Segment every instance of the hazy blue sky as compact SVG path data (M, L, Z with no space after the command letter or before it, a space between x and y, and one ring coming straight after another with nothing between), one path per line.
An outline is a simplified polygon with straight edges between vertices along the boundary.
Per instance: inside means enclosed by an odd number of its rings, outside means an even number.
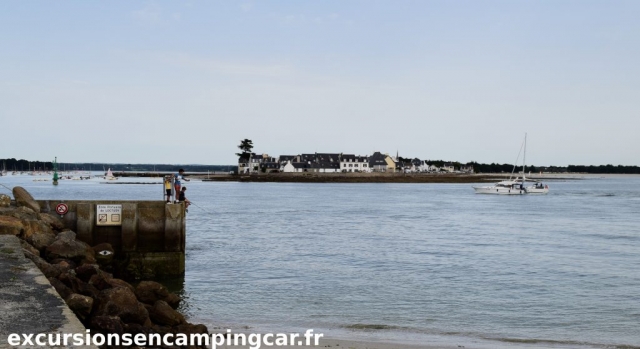
M232 164L239 139L252 138L257 151L276 155L318 151L368 154L377 151L429 159L490 162L514 162L525 132L529 132L528 164L640 164L640 1L361 1L338 0L334 1L148 1L0 1L0 156L69 162L168 163Z

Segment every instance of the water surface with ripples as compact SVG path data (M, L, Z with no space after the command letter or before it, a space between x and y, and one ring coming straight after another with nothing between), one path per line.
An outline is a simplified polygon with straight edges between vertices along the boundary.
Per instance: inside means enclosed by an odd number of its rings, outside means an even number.
M448 343L482 347L603 347L609 345L640 345L640 177L551 182L550 195L499 196L474 194L470 184L333 184L188 182L187 197L198 205L190 208L187 225L187 272L182 285L186 311L192 320L226 328L250 328L260 331L292 331L312 327L328 336L416 343ZM0 177L0 183L7 185L23 184L37 199L159 199L163 193L160 185L106 185L95 182L67 181L55 188L50 183L32 182L22 178Z

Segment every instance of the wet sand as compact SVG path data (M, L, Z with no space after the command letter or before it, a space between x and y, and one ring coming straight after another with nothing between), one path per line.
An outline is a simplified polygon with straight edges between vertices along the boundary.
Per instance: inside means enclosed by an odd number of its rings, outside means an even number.
M426 344L422 345L400 344L377 342L373 342L325 338L320 338L318 346L312 345L308 345L294 346L290 345L284 346L267 346L262 343L261 348L301 349L312 349L326 348L345 349L456 349L465 348L469 349L473 347L466 346L452 345L448 346L442 345L432 345ZM225 345L221 346L217 346L218 349L247 349L251 346L228 346Z

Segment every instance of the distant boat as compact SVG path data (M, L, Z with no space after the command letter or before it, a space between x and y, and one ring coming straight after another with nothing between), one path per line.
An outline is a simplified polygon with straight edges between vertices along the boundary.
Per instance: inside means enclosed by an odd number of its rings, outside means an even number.
M501 181L491 186L473 187L477 194L482 194L510 195L520 195L527 194L523 184L523 181L518 178L514 180L510 179L506 181Z
M525 138L512 172L512 176L510 176L509 180L499 182L491 186L473 187L477 194L511 195L536 194L547 194L549 190L548 186L536 181L536 185L525 186L526 182L525 168L526 154L526 144L527 136L525 132ZM513 181L511 178L515 171L520 154L522 151L524 147L524 152L522 170L522 178L516 177Z
M109 168L105 176L104 177L105 180L117 180L118 178L114 176L112 172Z
M550 191L548 185L546 185L538 181L535 185L531 186L525 187L525 190L527 194L546 194Z

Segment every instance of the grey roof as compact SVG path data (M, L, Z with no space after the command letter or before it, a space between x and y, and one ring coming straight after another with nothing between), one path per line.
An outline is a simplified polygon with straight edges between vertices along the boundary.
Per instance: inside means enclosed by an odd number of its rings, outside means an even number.
M386 155L382 154L379 152L374 152L372 156L369 157L369 162L370 166L374 166L378 165L378 166L387 164L385 160L386 159Z
M340 154L336 153L316 153L316 158L318 162L339 162L340 160Z
M293 155L280 155L278 159L279 162L282 162L291 161L297 156Z

